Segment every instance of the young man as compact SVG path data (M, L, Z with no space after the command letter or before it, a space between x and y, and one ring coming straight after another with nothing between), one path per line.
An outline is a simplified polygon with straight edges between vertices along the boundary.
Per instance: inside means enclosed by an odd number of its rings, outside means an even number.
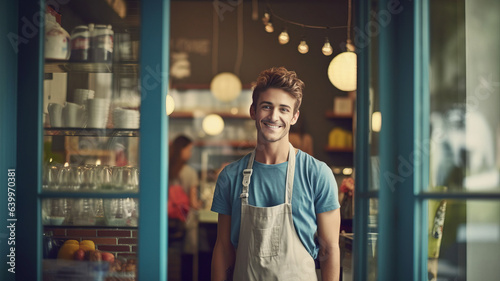
M297 122L304 84L293 71L281 67L268 69L260 73L253 92L250 114L256 125L257 131L257 146L252 153L225 167L218 177L211 211L219 213L217 237L212 260L212 281L233 280L237 281L252 280L317 280L314 258L320 261L322 281L339 281L340 267L339 235L340 219L337 185L332 173L326 164L299 150L294 149L289 142L289 128Z

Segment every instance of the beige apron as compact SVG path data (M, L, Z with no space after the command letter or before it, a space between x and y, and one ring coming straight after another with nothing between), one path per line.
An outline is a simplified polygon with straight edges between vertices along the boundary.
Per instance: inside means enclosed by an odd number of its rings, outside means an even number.
M233 281L256 280L282 280L313 281L317 280L314 260L303 245L294 228L291 204L295 166L295 150L290 143L287 172L286 185L285 204L269 207L256 207L248 204L248 192L253 163L255 156L255 150L251 154L247 168L243 173L243 189L241 195L241 221L238 247L236 251L236 258Z

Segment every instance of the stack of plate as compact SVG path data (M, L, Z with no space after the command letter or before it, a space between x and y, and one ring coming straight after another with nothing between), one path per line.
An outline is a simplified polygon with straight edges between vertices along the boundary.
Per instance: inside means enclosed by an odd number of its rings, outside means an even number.
M115 128L134 129L139 129L140 114L138 110L126 109L120 108L118 107L114 109L113 114L113 118L114 126Z
M87 113L88 115L87 128L106 128L108 117L110 103L109 99L96 98L92 99L87 99Z

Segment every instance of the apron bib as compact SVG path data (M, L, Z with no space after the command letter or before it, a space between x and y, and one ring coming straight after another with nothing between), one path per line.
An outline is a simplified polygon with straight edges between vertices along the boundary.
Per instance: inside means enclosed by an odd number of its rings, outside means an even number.
M242 281L250 280L260 281L264 280L317 281L314 260L303 245L294 228L291 202L292 198L294 173L295 169L295 150L290 143L287 170L285 203L271 207L257 207L248 204L248 192L253 163L255 156L255 149L251 154L247 168L243 173L243 189L241 195L241 220L238 247L236 251L236 259L233 280Z

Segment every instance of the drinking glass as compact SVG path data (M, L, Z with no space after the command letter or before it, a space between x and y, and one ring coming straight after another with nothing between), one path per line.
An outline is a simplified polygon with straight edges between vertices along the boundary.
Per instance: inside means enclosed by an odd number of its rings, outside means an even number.
M111 170L109 166L103 165L104 166L99 166L96 168L97 172L96 171L97 177L97 184L98 188L104 191L108 191L112 190L113 186L112 185L112 177Z
M87 225L95 225L96 221L95 214L93 207L93 203L92 200L94 199L85 198L83 199L78 199L74 200L73 205L72 211L73 213L73 225L80 225L78 226Z
M94 192L96 191L98 187L97 182L97 168L93 165L86 165L82 170L82 177L81 190L87 192Z

